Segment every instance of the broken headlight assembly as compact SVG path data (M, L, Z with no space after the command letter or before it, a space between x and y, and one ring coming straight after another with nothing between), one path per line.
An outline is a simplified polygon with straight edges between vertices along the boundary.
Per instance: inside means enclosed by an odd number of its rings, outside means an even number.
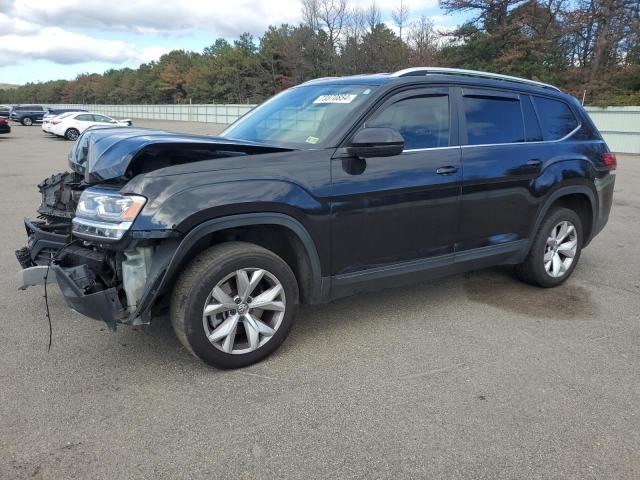
M80 197L73 220L73 234L81 238L105 241L116 241L122 238L146 203L146 198L138 195L123 195L111 190L93 187L84 190Z

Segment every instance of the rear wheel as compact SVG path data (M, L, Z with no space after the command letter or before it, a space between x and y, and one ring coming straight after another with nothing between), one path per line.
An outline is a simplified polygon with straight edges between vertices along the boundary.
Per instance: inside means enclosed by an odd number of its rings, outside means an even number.
M177 336L183 345L194 355L210 365L220 368L238 368L258 362L278 348L290 331L298 305L298 286L295 276L286 262L272 252L256 245L242 242L230 242L212 247L198 255L184 270L175 284L171 301L171 320Z
M77 129L73 128L69 128L65 133L64 137L68 140L73 141L77 140L79 136L79 132Z
M516 272L519 278L528 283L548 288L559 285L568 279L577 265L581 252L583 241L582 225L579 217L575 211L565 208L554 208L547 214L535 236L530 252L524 262L516 267Z
M32 126L33 124L33 119L29 117L24 117L21 121L21 123L25 126Z

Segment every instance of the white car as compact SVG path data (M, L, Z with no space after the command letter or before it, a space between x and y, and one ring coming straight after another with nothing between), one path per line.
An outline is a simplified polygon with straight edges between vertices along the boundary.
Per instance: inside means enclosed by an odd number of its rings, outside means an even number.
M66 112L62 112L58 114L44 114L42 122L42 129L44 133L52 134L51 129L52 125L52 121L57 118L62 118L70 115L73 113L86 113L86 111L68 111Z
M74 141L78 138L80 134L90 127L97 126L126 127L132 125L131 119L120 120L116 120L105 115L88 112L71 112L73 113L63 114L50 120L49 125L49 132L55 135Z

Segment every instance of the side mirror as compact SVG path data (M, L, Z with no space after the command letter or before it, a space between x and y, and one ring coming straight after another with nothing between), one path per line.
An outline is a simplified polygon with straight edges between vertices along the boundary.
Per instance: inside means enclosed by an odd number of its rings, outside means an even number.
M404 149L404 140L401 134L397 130L390 128L373 127L362 129L355 134L350 143L346 148L348 154L352 156L363 158L380 157L399 155Z

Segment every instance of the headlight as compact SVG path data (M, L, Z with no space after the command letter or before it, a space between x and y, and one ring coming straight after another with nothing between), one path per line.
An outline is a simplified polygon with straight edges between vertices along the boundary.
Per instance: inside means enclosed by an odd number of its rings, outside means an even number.
M79 237L84 238L116 241L121 239L125 232L129 230L133 222L146 203L146 198L138 195L122 195L110 190L95 188L88 188L81 194L73 221L73 233Z

